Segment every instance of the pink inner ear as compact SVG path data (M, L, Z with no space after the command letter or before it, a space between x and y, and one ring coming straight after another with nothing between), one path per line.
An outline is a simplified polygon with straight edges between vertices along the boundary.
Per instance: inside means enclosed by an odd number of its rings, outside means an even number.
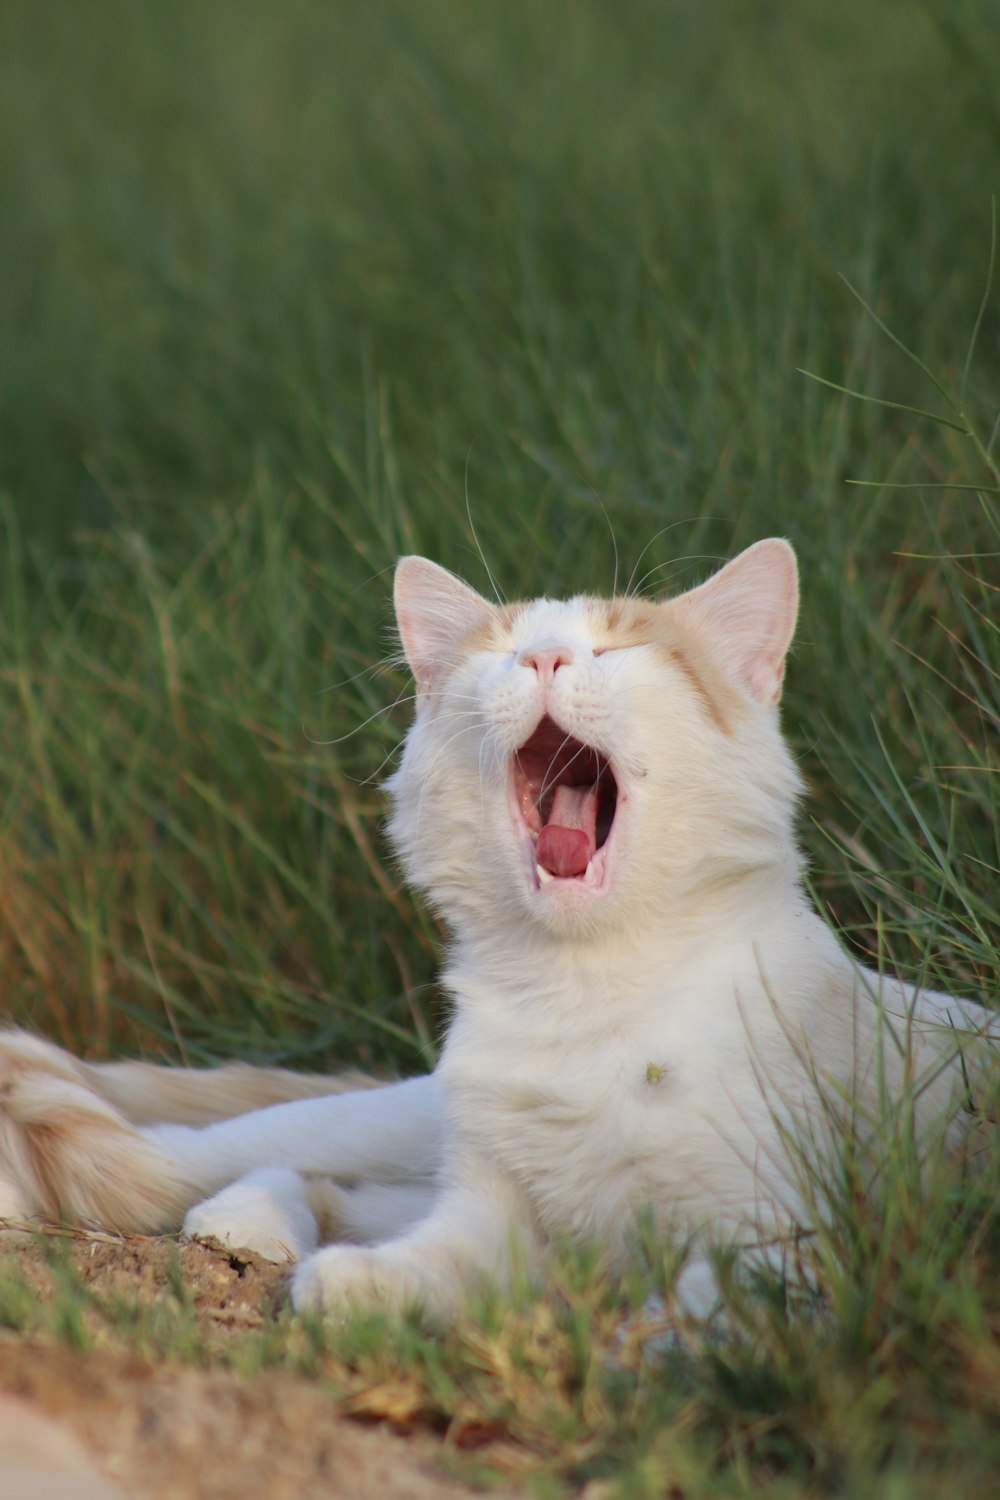
M459 643L475 629L488 622L494 613L493 606L449 571L424 558L410 556L401 559L396 567L394 596L397 623L403 648L419 690L425 690L432 684L436 670L450 662Z
M787 651L794 633L798 607L798 576L794 551L787 542L774 537L754 544L702 585L675 601L694 623L708 630L727 670L759 703L774 704L780 698Z

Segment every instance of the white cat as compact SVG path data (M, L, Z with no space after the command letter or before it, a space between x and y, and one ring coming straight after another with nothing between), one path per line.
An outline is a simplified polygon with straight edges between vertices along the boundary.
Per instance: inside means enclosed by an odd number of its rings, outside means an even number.
M921 1130L959 1132L981 1035L998 1036L986 1009L859 970L805 901L792 825L800 779L779 731L777 705L798 607L793 550L775 538L754 545L700 587L662 604L628 598L492 605L433 562L404 557L396 571L396 619L418 692L416 718L393 780L391 833L411 880L446 922L453 937L444 978L455 1009L435 1075L381 1087L253 1070L185 1071L130 1064L88 1066L19 1033L0 1040L0 1213L19 1221L41 1213L129 1229L177 1226L295 1260L294 1303L331 1310L356 1301L418 1302L449 1312L470 1284L509 1275L513 1250L531 1266L555 1237L590 1238L623 1255L643 1209L694 1247L681 1290L695 1307L712 1300L704 1245L717 1235L750 1247L781 1241L816 1213L802 1179L799 1145L833 1149L837 1115L876 1129L882 1098L910 1090Z

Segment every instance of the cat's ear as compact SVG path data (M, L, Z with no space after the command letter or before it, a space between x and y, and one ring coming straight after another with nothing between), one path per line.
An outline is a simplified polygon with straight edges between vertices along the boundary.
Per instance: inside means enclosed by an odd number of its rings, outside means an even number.
M420 556L405 556L398 562L395 574L394 596L397 624L404 651L419 691L429 690L435 676L453 661L457 649L476 630L489 627L495 616L494 607L451 572Z
M702 585L673 601L687 616L708 629L723 651L725 665L747 691L762 704L775 704L781 696L786 654L794 633L798 609L798 572L794 550L784 539L772 538L760 541L745 550Z

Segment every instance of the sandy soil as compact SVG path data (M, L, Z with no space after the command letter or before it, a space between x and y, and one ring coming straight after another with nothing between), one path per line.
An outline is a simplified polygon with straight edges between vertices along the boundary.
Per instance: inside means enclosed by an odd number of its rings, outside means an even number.
M447 1447L425 1431L402 1435L383 1426L363 1425L344 1416L331 1389L279 1369L246 1378L221 1370L158 1362L95 1342L85 1353L53 1340L0 1332L0 1432L16 1429L19 1411L56 1419L68 1439L78 1438L100 1472L134 1500L354 1500L424 1500L466 1497L475 1492L447 1474ZM202 1329L219 1342L262 1325L283 1297L283 1269L255 1257L197 1244L179 1245L152 1238L115 1239L109 1236L70 1241L71 1252L83 1278L102 1293L157 1299L178 1261ZM44 1290L51 1274L34 1241L7 1246L32 1281ZM46 1443L41 1438L33 1496L62 1495L59 1478L43 1475ZM0 1449L0 1493L6 1493L4 1482L5 1453Z

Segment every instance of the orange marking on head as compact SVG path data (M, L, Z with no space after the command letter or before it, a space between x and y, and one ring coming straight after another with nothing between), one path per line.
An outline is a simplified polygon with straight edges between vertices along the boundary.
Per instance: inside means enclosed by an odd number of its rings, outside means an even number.
M458 648L460 655L480 651L500 650L509 648L511 632L517 620L527 607L522 601L513 603L495 606L487 617L468 634L462 638Z
M616 598L609 601L597 601L600 637L595 648L597 653L643 645L653 647L661 658L682 673L703 709L721 733L730 734L744 707L741 697L725 675L713 662L709 643L701 641L671 610L669 605L629 598Z

